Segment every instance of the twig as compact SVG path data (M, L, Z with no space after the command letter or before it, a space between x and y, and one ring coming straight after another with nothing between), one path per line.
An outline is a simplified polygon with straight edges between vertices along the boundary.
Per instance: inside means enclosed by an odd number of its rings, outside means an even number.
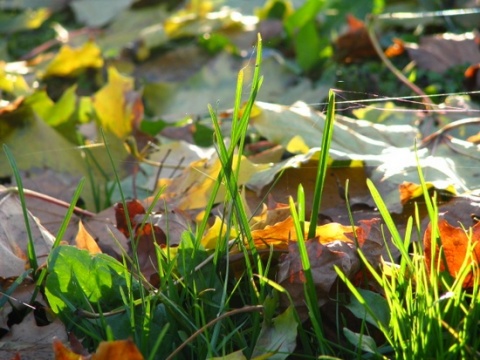
M22 56L20 59L23 60L27 60L31 59L57 45L69 42L72 38L77 37L83 35L88 35L90 36L100 34L101 30L97 29L87 28L80 29L68 32L66 39L62 39L58 37L54 39L49 40L41 44Z
M448 124L431 134L425 137L422 141L420 147L424 147L445 133L451 130L464 125L476 124L480 124L480 117L475 117L473 118L467 118L455 121Z
M24 194L30 197L39 199L47 202L61 207L67 208L71 205L64 201L32 190L24 189ZM75 206L73 211L77 216L92 217L96 216L96 214L80 208ZM18 193L18 187L10 187L6 189L6 193Z
M412 91L421 96L423 102L427 110L433 110L435 105L425 92L420 88L409 80L401 71L397 69L384 53L379 43L375 33L374 24L375 16L370 14L367 18L367 27L368 33L371 43L379 57L385 65L398 79L400 81L412 90Z

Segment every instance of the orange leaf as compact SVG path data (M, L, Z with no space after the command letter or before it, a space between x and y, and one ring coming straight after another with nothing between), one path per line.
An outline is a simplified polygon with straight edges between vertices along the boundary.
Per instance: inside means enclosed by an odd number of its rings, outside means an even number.
M471 244L466 232L461 228L450 225L447 221L442 219L438 224L441 241L437 245L434 255L434 259L431 259L432 254L431 231L431 225L430 223L424 235L425 260L428 269L430 269L433 260L435 265L439 260L439 245L443 247L445 261L441 260L439 266L439 270L444 271L447 267L450 274L454 277L456 277L461 268L467 254L467 249ZM479 244L480 238L480 223L477 223L472 229L472 235L471 240L474 245L473 253L471 258L467 260L470 264L474 263L478 265L480 258L480 248ZM475 279L475 274L471 271L466 277L463 284L463 288L468 288L473 286Z
M125 359L134 360L142 360L144 359L142 355L139 351L135 344L130 340L121 340L117 341L101 342L95 354L92 355L92 360L121 360Z
M94 238L91 235L86 229L83 224L81 220L80 220L78 225L79 227L77 235L75 240L77 247L77 248L81 249L86 250L91 254L93 254L102 253L102 252Z
M292 240L297 240L295 231L294 224L292 217L288 217L288 218L271 226L266 226L264 229L252 231L252 237L254 241L256 249L268 248L271 244L277 250L286 250L288 247L288 242Z
M385 51L385 55L390 58L398 56L404 53L405 52L405 48L404 43L401 39L395 38L393 40L393 44L388 47Z
M264 229L252 231L252 236L257 249L267 248L273 244L274 250L287 250L289 242L293 241L297 241L297 236L292 216L271 226L266 226ZM349 226L344 226L338 223L330 223L316 227L316 241L325 244L338 240L344 242L354 242L347 234L351 233L353 227ZM308 228L310 222L305 222L305 228ZM306 237L306 233L304 230L304 234Z
M53 347L55 358L55 360L86 360L87 358L74 352L63 345L61 341L57 339L53 339Z

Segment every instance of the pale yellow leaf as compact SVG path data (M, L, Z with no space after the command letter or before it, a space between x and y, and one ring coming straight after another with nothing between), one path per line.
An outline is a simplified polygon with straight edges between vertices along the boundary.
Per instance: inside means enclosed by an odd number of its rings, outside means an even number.
M134 119L134 104L137 99L133 99L132 94L134 94L134 79L120 74L113 66L108 69L108 83L97 92L93 98L93 106L96 112L101 125L104 129L114 134L119 138L123 138L129 135L132 130L132 122Z
M79 227L77 235L75 240L76 244L79 249L86 250L91 254L95 254L102 253L102 252L94 238L93 238L84 226L81 220L79 222Z
M207 249L214 249L216 246L219 239L226 235L227 228L226 224L217 216L213 225L207 231L201 241L201 244ZM234 228L230 230L229 238L231 239L236 237L237 233Z
M53 76L75 76L82 71L88 68L99 68L103 66L103 60L100 49L94 42L89 41L79 48L73 48L68 45L62 46L59 52L48 66L44 74L44 77Z

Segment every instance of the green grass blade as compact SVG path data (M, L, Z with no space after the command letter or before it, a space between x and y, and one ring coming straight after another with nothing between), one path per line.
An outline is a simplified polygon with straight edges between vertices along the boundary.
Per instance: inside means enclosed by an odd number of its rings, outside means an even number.
M35 277L35 273L38 268L38 264L34 245L34 241L29 220L28 212L26 204L23 185L21 177L15 160L10 150L6 144L4 144L3 149L6 155L13 172L15 179L17 185L19 198L21 205L28 239L27 248L27 254L30 267L35 271L33 273Z
M323 131L321 150L315 186L312 209L310 220L310 225L308 233L308 238L314 238L316 229L318 214L320 210L322 195L327 172L329 151L333 134L334 119L335 113L335 94L333 90L330 90L329 95L328 108Z
M387 227L391 234L394 243L401 253L402 257L406 262L409 268L413 266L408 253L408 249L405 247L400 234L398 231L389 211L380 194L371 180L367 178L367 185L369 189L373 199Z
M322 353L330 353L322 329L322 323L318 305L318 298L316 293L316 289L311 270L311 266L309 256L304 237L304 227L301 223L292 198L290 197L289 201L290 209L294 224L297 237L297 245L305 278L304 289L305 299L308 310L314 331Z

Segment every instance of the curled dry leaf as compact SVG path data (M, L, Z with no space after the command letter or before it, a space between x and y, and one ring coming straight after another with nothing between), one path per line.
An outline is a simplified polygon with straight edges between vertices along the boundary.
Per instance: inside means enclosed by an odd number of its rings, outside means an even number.
M275 201L271 195L269 195L267 204L263 204L263 207L261 213L257 215L252 217L251 223L251 230L255 230L262 229L269 225L273 225L286 219L290 216L290 208L288 204L279 203Z
M266 226L264 229L252 231L252 237L257 249L273 246L274 250L287 250L290 242L297 241L297 237L293 219L291 216L271 226ZM346 226L336 223L328 223L328 224L317 226L316 233L319 242L323 244L329 243L336 240L347 242L355 242L352 238L346 235L352 232L352 226ZM309 228L309 222L305 222L305 229Z
M434 266L433 268L437 268L436 264L439 263L438 270L443 271L448 270L451 276L456 277L461 269L464 262L467 261L467 265L475 265L477 268L476 272L472 270L466 276L463 283L463 288L469 288L473 286L479 275L478 270L478 265L480 261L480 223L476 223L471 229L470 233L459 227L455 227L443 219L438 222L439 233L441 241L438 241L434 254L434 258L432 260L432 238L431 223L427 228L424 235L425 259L427 265L427 269L432 269L432 262ZM474 247L469 259L465 260L469 247ZM442 259L439 259L440 249L441 245L443 252Z
M101 249L100 248L97 243L92 236L84 226L81 220L80 219L78 226L78 232L75 240L76 244L79 249L87 250L90 254L93 254L102 253Z

